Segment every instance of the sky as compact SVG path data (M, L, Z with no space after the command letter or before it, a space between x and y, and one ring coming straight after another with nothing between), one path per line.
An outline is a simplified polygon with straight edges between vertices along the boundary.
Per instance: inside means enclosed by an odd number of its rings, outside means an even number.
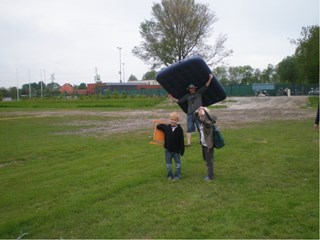
M135 76L140 80L144 74L150 70L150 66L132 54L132 49L143 40L140 36L139 29L140 23L151 19L152 5L161 1L159 0L15 0L0 0L0 87L9 88L35 82L43 81L47 84L51 82L51 73L55 77L54 81L61 85L68 83L75 85L82 83L93 83L96 68L102 82L120 82L119 70L121 64L122 72L122 81L126 82L131 74ZM214 32L207 42L213 45L217 36L224 33L228 38L225 47L233 50L233 55L224 60L228 66L240 66L249 65L255 68L265 69L269 64L276 65L285 58L294 54L296 47L290 43L290 39L297 39L301 37L301 29L306 26L319 25L319 0L196 0L197 3L207 4L219 20L213 24Z

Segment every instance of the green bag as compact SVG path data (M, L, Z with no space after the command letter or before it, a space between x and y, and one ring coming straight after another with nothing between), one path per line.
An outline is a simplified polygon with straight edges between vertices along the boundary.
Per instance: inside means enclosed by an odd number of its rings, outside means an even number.
M224 138L218 127L216 127L214 123L215 123L215 122L205 110L205 113L210 121L212 122L213 134L214 147L218 149L219 149L225 146Z
M225 144L223 136L219 129L220 128L217 128L213 123L213 133L214 147L218 149L223 148Z

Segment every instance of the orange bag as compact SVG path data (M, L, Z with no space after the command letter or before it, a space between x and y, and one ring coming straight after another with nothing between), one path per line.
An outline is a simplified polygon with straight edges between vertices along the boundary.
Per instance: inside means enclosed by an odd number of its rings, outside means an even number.
M151 142L149 143L152 144L164 145L164 132L158 129L157 130L157 125L163 123L165 123L160 120L153 120L154 124L154 129L153 138Z

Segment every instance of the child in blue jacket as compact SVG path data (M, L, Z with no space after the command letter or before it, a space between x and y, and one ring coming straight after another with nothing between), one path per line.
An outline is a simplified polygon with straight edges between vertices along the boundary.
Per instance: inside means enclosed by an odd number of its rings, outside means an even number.
M165 136L164 146L165 150L165 159L166 163L167 175L168 179L179 180L181 177L181 161L180 156L183 156L185 150L184 145L184 136L182 127L178 123L179 119L179 115L176 111L170 114L170 124L161 124L157 125L157 129L163 131ZM173 176L172 167L172 157L175 162L175 173Z

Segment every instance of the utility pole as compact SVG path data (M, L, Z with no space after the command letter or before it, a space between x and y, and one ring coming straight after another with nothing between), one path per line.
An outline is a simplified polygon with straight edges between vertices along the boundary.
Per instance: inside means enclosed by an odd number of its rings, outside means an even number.
M122 80L121 75L122 77L121 70L121 50L122 48L121 47L117 47L119 50L120 66L119 74L120 76L120 83L122 83Z

